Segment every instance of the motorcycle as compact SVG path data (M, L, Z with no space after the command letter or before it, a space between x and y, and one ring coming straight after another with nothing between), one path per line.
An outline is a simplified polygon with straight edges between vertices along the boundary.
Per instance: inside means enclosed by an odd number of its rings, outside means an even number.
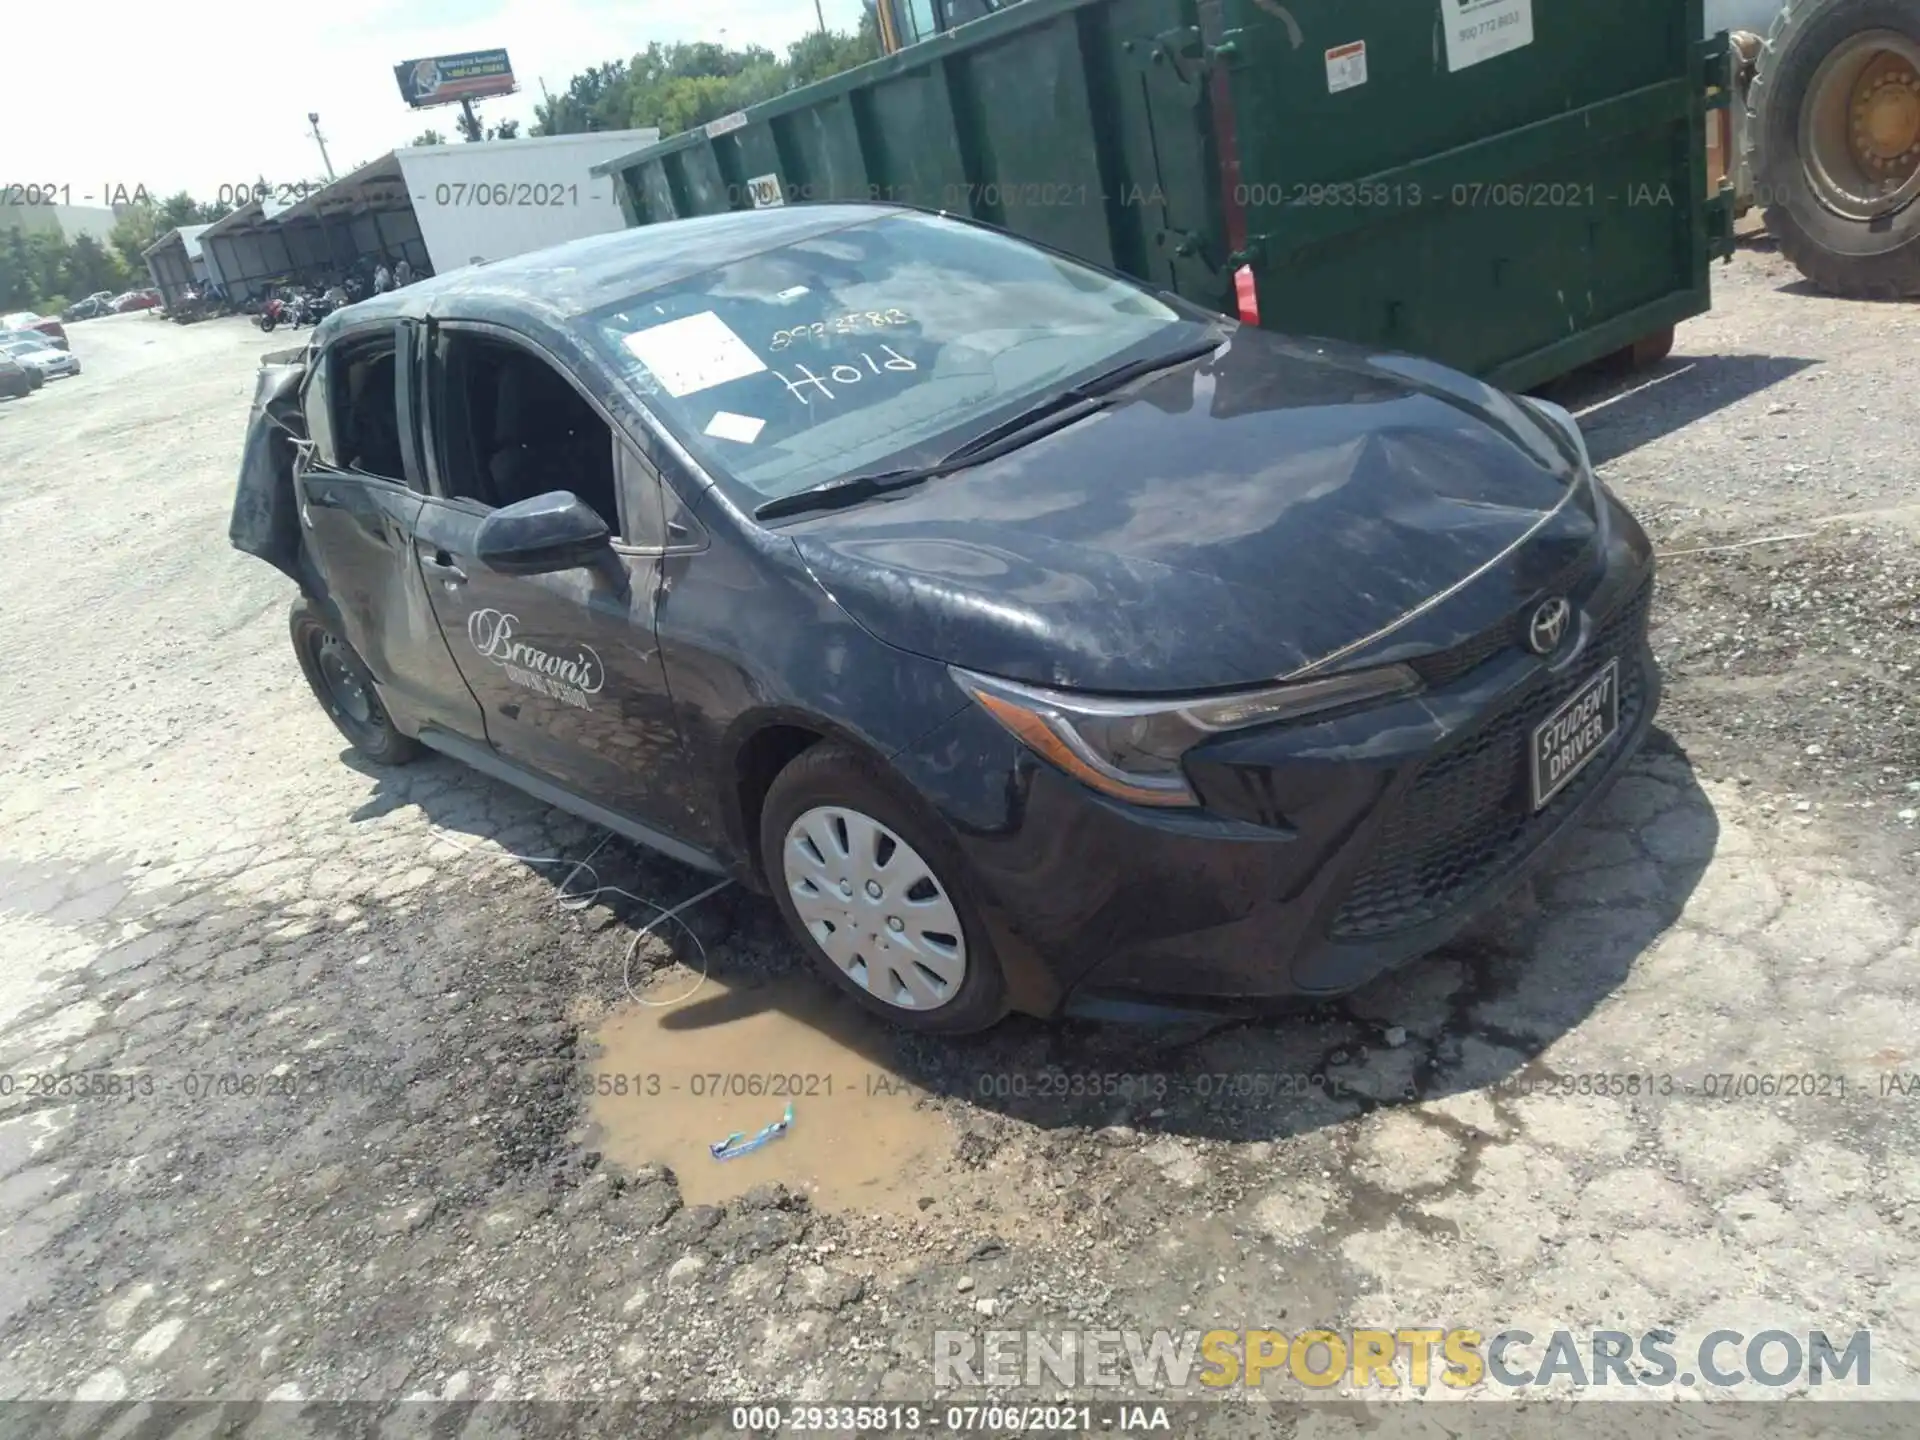
M280 325L290 325L295 323L291 308L282 297L276 295L268 298L262 306L255 322L263 332L270 332Z

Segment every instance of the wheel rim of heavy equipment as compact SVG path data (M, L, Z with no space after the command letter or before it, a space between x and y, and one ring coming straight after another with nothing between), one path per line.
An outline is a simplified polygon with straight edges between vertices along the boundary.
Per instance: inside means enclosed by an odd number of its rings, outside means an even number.
M316 647L316 663L329 697L336 707L358 724L371 724L374 713L372 699L347 660L343 645L332 634L321 635Z
M1800 123L1802 165L1810 187L1826 206L1848 219L1867 220L1901 207L1920 194L1920 46L1896 31L1876 30L1849 37L1824 59L1809 84Z
M840 805L806 809L788 828L782 851L783 877L796 912L819 948L851 982L891 1007L912 1011L932 1011L954 999L966 977L968 958L964 928L947 890L929 863L890 827L858 810Z

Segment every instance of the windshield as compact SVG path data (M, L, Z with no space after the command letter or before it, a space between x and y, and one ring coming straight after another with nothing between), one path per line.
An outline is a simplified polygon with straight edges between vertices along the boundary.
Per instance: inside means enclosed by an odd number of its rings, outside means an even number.
M9 336L0 340L0 348L11 354L21 354L49 348L44 341Z
M633 298L584 318L599 352L646 397L649 407L709 470L738 481L759 501L793 493L853 472L936 457L983 424L1094 372L1204 335L1207 326L1132 285L998 233L926 215L896 213L769 250Z

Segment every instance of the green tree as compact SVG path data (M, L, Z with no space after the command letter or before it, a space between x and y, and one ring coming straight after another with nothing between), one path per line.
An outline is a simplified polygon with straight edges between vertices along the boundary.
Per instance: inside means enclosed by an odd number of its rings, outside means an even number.
M150 205L135 205L121 211L110 234L109 243L131 272L136 275L145 274L146 268L142 253L163 231L158 210Z
M608 62L573 76L565 90L537 104L531 134L548 135L621 128L657 126L664 136L677 133L876 58L880 53L877 24L870 9L855 33L815 33L790 46L785 60L760 45L734 49L710 42L663 44L655 41L628 60Z
M56 229L28 231L12 226L0 236L0 310L30 309L56 314L69 299L106 288L116 288L127 273L116 254L83 235L68 243Z
M444 135L436 129L430 127L414 138L410 143L414 146L436 146L448 143Z
M623 128L628 122L631 82L626 61L611 61L573 76L564 92L544 99L536 107L533 135L551 135Z
M879 57L881 48L875 11L867 9L855 34L816 31L789 45L786 65L791 86L800 86L822 80Z
M117 253L102 245L90 235L78 235L66 247L62 262L63 288L68 295L77 298L102 290L119 290L127 288L130 275Z
M520 121L510 118L500 121L489 129L487 138L495 140L507 140L519 138Z

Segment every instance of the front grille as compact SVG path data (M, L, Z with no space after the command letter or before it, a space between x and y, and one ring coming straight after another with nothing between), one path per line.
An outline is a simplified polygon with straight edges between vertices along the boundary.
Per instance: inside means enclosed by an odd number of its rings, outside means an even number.
M1518 634L1518 619L1510 618L1499 625L1447 650L1428 654L1407 662L1427 688L1442 688L1469 673L1516 641Z
M1442 688L1463 677L1509 647L1524 644L1534 603L1530 602L1497 625L1450 648L1415 658L1407 662L1428 689ZM1579 582L1596 564L1591 552L1584 551L1536 590L1536 597L1570 593L1579 587Z
M1538 842L1594 786L1609 767L1606 757L1595 760L1540 812L1531 810L1528 745L1533 728L1585 683L1608 658L1622 658L1618 733L1629 734L1638 722L1645 697L1644 675L1632 655L1645 631L1651 595L1650 582L1603 623L1576 674L1539 683L1483 727L1421 771L1382 830L1375 854L1354 882L1328 931L1335 940L1379 939L1440 920Z

